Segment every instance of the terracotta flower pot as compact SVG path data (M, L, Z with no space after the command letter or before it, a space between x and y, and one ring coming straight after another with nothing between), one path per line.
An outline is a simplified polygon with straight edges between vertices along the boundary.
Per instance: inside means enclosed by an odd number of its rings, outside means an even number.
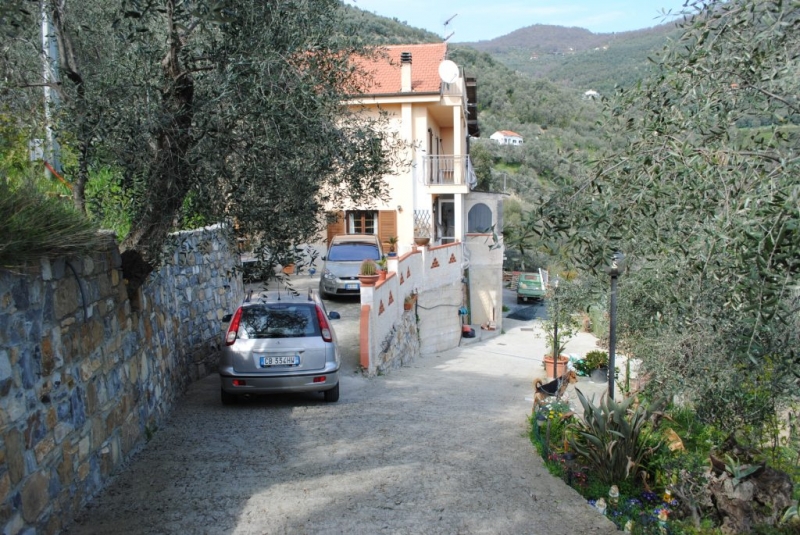
M569 358L564 355L559 355L558 359L557 370L557 377L563 375L566 371L567 363L569 362ZM554 364L552 355L546 355L544 358L546 373L547 377L554 377L553 370Z
M417 246L424 246L428 245L430 241L430 237L416 237L415 236L414 241Z
M358 275L359 280L362 286L367 287L371 287L375 285L379 279L379 275Z

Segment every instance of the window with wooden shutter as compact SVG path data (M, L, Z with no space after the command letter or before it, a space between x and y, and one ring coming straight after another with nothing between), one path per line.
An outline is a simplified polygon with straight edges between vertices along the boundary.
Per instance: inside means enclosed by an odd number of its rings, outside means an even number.
M373 211L349 211L347 214L347 234L368 234L372 235L376 234L376 220L377 212Z
M388 241L390 237L397 237L397 213L391 210L387 210L378 212L378 235L381 242L384 253L390 252L390 245Z

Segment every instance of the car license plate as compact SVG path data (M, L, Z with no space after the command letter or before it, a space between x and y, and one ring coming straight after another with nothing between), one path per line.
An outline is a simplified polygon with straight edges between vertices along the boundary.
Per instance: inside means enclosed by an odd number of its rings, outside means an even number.
M271 357L263 356L259 358L259 363L260 367L281 366L299 366L300 362L300 358L298 354L293 356L273 356Z
M358 283L354 283L352 284L346 284L345 287L346 290L359 290L359 285Z

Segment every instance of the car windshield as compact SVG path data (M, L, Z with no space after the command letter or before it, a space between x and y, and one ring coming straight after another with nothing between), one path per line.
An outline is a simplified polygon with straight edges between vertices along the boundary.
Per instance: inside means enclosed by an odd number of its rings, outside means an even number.
M332 245L326 260L335 262L342 261L348 261L359 262L367 259L376 260L380 260L380 253L378 248L375 244L367 243L359 243L337 243Z
M320 335L315 309L307 305L285 304L270 304L261 306L251 306L243 308L240 322L239 333L240 338L269 338L302 337Z

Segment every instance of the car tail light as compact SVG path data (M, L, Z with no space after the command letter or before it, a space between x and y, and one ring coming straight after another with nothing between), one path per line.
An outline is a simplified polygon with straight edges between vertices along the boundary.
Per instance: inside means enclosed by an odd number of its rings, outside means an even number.
M332 335L328 321L328 320L322 308L318 304L316 307L316 311L320 327L321 334L324 341L328 342L332 342Z
M240 306L232 318L230 323L229 328L226 334L225 341L226 345L230 346L236 341L242 313L242 309Z
M326 382L326 378L325 376L322 376L318 377L314 377L313 379L313 383L324 383Z

